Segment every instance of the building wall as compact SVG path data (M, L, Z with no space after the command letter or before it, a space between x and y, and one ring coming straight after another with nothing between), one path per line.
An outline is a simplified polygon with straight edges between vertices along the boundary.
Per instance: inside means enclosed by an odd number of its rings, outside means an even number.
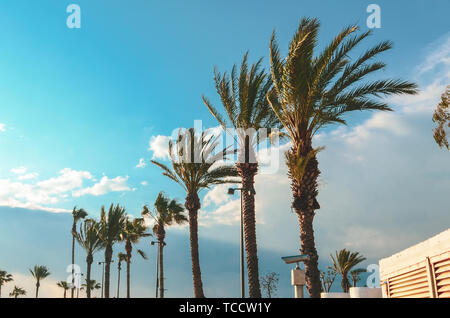
M380 279L382 287L383 297L392 298L450 298L450 229L449 229L425 241L379 261L380 271Z

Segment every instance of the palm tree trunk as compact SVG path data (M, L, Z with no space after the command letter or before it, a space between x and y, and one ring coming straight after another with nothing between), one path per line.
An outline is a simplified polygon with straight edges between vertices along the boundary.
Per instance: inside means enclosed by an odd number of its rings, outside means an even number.
M0 286L0 299L1 297L1 284Z
M64 298L66 298L66 295L67 291L68 290L64 289Z
M261 294L259 278L256 232L256 225L255 202L254 195L248 191L243 190L241 194L243 197L243 220L245 243L245 248L247 259L248 282L249 286L249 298L261 298ZM254 178L258 170L258 163L238 163L237 168L238 172L242 179L242 188L247 190L254 189Z
M36 290L35 297L38 298L39 287L40 285L38 281L36 284Z
M347 293L349 289L350 284L348 280L347 273L344 273L344 275L342 275L341 286L343 290L344 293Z
M186 199L185 206L188 211L189 215L190 244L191 251L192 271L193 278L194 298L204 298L203 286L202 282L200 265L199 258L198 235L198 211L201 207L199 198L197 193L188 193Z
M318 268L318 255L315 246L315 242L313 224L315 214L315 210L321 208L316 199L318 193L317 188L317 179L320 173L317 159L314 155L308 162L304 173L300 183L292 177L292 173L289 173L292 182L291 186L293 193L293 207L298 217L300 228L300 242L301 248L300 253L308 255L310 259L305 261L305 270L307 289L311 298L319 298L321 290L320 272ZM308 152L313 150L310 145L309 147L303 147L303 153L301 155L305 157ZM296 149L293 148L289 151L296 153Z
M126 258L127 268L127 298L130 298L130 270L132 251L132 245L130 240L128 240L127 239L125 248L127 256Z
M93 257L92 255L88 255L86 259L87 264L86 283L87 288L86 290L87 298L91 298L91 288L90 284L91 280L91 266L93 262Z
M113 250L111 245L107 245L105 249L105 271L104 276L105 274L104 285L104 296L105 298L109 298L110 283L110 268Z
M159 238L159 261L160 277L159 282L160 294L160 298L164 298L164 267L163 258L164 240L164 236L162 236L160 240Z
M75 280L74 273L75 254L75 238L74 234L76 231L76 224L74 221L72 228L72 266L72 273L71 271L72 277L71 275L72 279L71 298L74 298L74 278Z

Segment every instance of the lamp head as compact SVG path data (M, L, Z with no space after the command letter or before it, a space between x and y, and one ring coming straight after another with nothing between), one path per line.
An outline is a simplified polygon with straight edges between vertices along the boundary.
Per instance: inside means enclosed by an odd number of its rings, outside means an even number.
M235 191L235 189L233 188L229 188L228 191L229 196L230 195L234 195Z

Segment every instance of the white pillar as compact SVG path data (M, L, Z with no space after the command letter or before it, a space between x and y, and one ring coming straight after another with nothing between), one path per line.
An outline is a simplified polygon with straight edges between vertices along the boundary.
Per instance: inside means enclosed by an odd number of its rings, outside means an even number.
M294 294L295 298L303 298L304 296L303 291L303 287L306 283L305 274L306 273L297 266L296 268L291 270L291 283L294 287Z

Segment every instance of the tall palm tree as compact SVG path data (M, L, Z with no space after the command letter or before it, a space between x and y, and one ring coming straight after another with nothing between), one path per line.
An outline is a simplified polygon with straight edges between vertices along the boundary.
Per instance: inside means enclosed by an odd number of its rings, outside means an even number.
M86 258L87 269L86 272L86 280L89 281L91 280L91 267L94 259L93 256L96 252L101 250L105 247L105 243L101 238L99 234L100 228L100 224L93 219L86 219L80 226L79 231L75 233L75 237L79 244L85 251L87 255ZM86 289L87 298L91 298L90 289Z
M75 242L76 228L77 224L80 220L85 218L88 214L84 209L77 209L77 207L74 207L72 212L73 222L71 231L72 235L72 263L70 264L75 264ZM72 279L71 298L74 298L75 284L75 277L74 268L72 265Z
M86 280L86 283L82 284L82 287L85 288L87 293L89 292L90 296L91 295L93 290L96 290L101 289L101 284L96 282L96 280Z
M360 42L370 35L370 31L352 36L358 29L355 25L344 28L322 52L315 56L319 23L317 19L303 18L296 33L292 39L287 57L282 60L275 38L275 31L270 42L270 52L271 74L274 85L267 97L270 105L282 124L291 143L291 148L286 154L286 159L293 197L292 206L298 216L300 227L301 254L306 254L310 257L305 263L307 287L311 297L320 297L321 286L318 265L318 256L315 246L313 223L315 212L320 206L316 198L318 194L318 185L317 180L320 173L318 166L317 153L321 148L313 149L312 138L322 128L331 124L347 124L342 116L353 111L373 110L388 111L392 109L384 102L373 98L395 94L417 94L417 86L413 83L395 79L362 81L369 75L384 68L385 64L381 62L372 62L373 58L392 47L391 42L383 42L366 51L353 61L349 54Z
M147 228L144 218L136 218L131 221L128 217L124 224L123 230L121 234L121 240L125 241L126 260L127 268L127 298L130 298L130 285L131 283L130 278L131 260L132 254L133 244L137 244L141 238L151 236L151 234L146 232ZM138 249L137 252L143 257L141 258L147 259L147 257L143 251Z
M188 211L189 219L190 241L193 279L194 297L199 298L205 297L204 295L199 258L198 239L198 211L201 206L199 196L199 191L206 188L208 189L212 186L231 182L235 183L239 180L227 178L238 176L236 168L232 166L218 163L230 152L227 148L213 155L218 144L217 137L213 136L208 136L207 132L196 133L192 127L184 133L180 132L175 145L170 140L169 145L169 154L172 164L172 169L161 163L152 160L151 162L158 166L163 170L163 174L181 186L186 192L185 207Z
M357 252L351 252L345 249L343 249L338 252L335 252L335 256L331 255L332 265L332 269L342 277L341 286L344 292L348 292L350 286L348 274L350 273L352 268L367 259L361 255Z
M109 209L107 214L104 207L102 207L100 224L100 228L99 235L105 246L105 258L104 297L109 299L110 281L110 268L113 252L113 245L117 242L121 240L121 236L126 220L126 212L124 208L117 205L115 206L112 204Z
M120 281L121 265L123 261L127 261L126 260L127 255L125 253L120 252L117 256L118 260L118 279L117 294L117 298L119 298L120 292Z
M222 74L214 69L214 79L216 88L226 114L227 121L204 95L203 100L206 106L226 132L230 123L237 133L239 148L239 159L236 165L239 174L242 180L242 189L253 189L255 176L258 170L258 163L256 157L256 147L258 143L267 141L255 132L261 128L266 128L269 132L279 124L277 116L271 110L266 98L268 92L272 85L272 80L261 67L262 59L260 59L249 69L247 61L248 53L246 53L242 61L239 75L235 64L232 69L231 77L226 73ZM243 201L243 222L245 237L245 247L246 251L249 289L249 297L254 298L261 298L259 278L256 233L256 223L254 191L242 191Z
M69 284L65 281L59 281L58 283L57 281L57 286L63 289L64 291L64 298L66 298L66 293L69 288L70 290Z
M152 214L147 206L144 206L142 214L144 216L152 216L155 222L153 229L153 233L157 236L159 249L159 277L160 298L164 298L164 280L163 251L165 244L165 237L166 233L165 228L175 223L178 224L182 224L188 222L188 218L183 214L184 210L184 206L175 200L171 200L165 196L163 192L160 192L154 204L155 210L156 210L155 215Z
M40 285L40 281L44 279L50 275L51 274L46 266L40 265L35 265L33 269L29 269L30 272L35 279L36 281L36 288L35 297L38 298L38 294Z
M18 296L24 296L26 295L26 291L22 288L15 286L14 287L14 288L10 294L8 295L11 297L18 298Z
M13 281L13 277L12 274L7 273L6 271L0 270L0 298L1 296L1 289L4 284L9 282Z

